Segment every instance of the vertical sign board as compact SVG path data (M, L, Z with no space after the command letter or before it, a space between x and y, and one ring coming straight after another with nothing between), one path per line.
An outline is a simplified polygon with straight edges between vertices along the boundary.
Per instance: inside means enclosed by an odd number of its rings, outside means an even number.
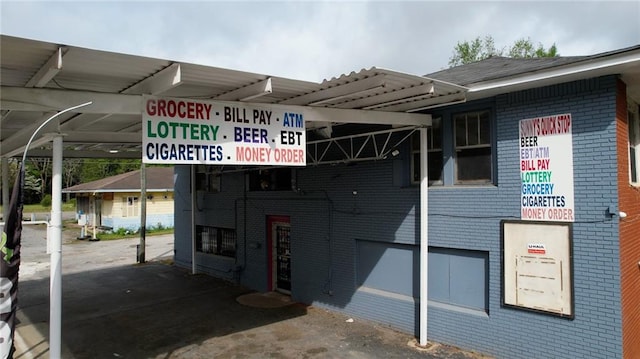
M573 222L575 217L574 206L573 162L572 139L572 121L571 114L556 115L529 119L524 119L519 122L519 156L521 180L521 220L549 221Z
M227 102L222 102L174 98L162 98L150 96L143 96L143 163L171 164L244 165L294 166L304 166L306 162L305 123L302 112L288 111L283 107Z
M503 302L505 306L542 312L568 318L574 318L573 304L571 224L563 222L502 221L503 269Z

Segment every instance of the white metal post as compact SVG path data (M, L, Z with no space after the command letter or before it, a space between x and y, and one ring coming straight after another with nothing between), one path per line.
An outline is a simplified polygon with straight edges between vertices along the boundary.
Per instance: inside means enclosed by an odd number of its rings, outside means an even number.
M421 172L420 193L420 310L420 316L419 343L422 347L427 345L427 331L428 318L427 314L428 302L428 181L428 135L427 128L420 128L420 168Z
M63 144L62 135L53 137L52 175L52 201L50 233L50 246L51 250L50 259L50 322L49 351L51 359L61 358L62 290L62 180L62 162Z

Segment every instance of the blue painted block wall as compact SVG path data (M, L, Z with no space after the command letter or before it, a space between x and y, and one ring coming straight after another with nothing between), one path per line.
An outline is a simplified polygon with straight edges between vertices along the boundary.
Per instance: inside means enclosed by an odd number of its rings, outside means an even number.
M605 216L606 208L616 204L615 77L605 77L497 96L489 101L441 110L439 114L447 122L451 114L478 106L491 108L495 118L493 131L496 142L496 186L432 186L429 191L429 244L435 246L488 252L488 312L463 310L429 303L429 339L479 351L503 358L621 358L621 327L617 220ZM293 299L385 323L410 333L418 334L418 288L413 296L358 287L357 244L359 240L398 243L419 247L419 190L399 180L398 172L409 165L405 158L337 166L306 167L295 170L299 192L244 192L244 174L232 173L222 177L222 193L201 195L198 199L196 223L237 229L238 253L235 259L204 255L197 256L198 270L231 280L260 291L268 289L266 234L266 217L270 215L291 216ZM518 152L518 120L562 113L572 113L576 221L573 225L573 255L575 316L573 320L501 307L500 220L520 217L520 188ZM188 166L176 166L176 264L191 268L191 214ZM393 266L389 271L398 276L417 276L420 268L414 267L412 273L400 272ZM453 171L452 159L448 159L445 170Z

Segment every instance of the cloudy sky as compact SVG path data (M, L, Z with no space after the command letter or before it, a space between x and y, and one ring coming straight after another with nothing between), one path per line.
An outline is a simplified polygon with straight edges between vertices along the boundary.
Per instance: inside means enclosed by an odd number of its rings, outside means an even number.
M498 48L506 48L519 38L528 38L547 47L555 43L562 56L593 54L640 44L640 1L534 2L513 1L471 2L400 1L314 2L160 1L84 1L80 2L40 1L34 2L1 0L0 5L0 30L2 34L90 48L208 65L317 82L323 79L374 66L420 75L445 69L457 42L472 40L478 36L492 35Z

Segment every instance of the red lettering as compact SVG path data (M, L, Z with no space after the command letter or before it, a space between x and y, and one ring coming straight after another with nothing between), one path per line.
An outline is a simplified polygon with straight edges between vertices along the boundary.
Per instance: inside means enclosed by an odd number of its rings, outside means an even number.
M194 102L157 99L159 100L149 99L146 104L146 112L148 116L168 117L172 117L209 120L212 107L214 107L210 104L207 104Z

